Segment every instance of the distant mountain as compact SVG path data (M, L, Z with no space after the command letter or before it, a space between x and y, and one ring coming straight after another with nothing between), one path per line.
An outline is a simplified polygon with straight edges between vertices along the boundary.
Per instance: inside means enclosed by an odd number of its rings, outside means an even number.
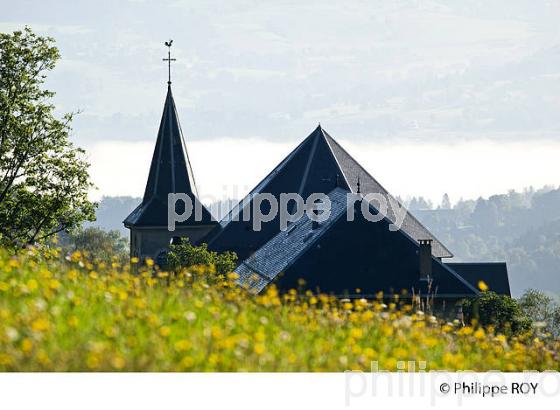
M97 220L93 223L87 225L90 226L96 226L106 230L119 230L123 235L128 237L129 231L123 226L123 221L140 203L143 199L127 196L112 197L106 196L99 201L99 206L96 213Z

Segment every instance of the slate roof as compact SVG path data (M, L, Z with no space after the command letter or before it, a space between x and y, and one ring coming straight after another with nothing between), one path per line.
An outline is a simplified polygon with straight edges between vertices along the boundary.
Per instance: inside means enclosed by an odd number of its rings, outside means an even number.
M322 243L321 238L329 232L347 213L348 206L355 206L347 202L348 190L338 187L331 191L328 195L331 201L331 216L312 230L312 222L305 216L292 224L285 231L281 231L250 256L241 262L235 271L239 275L238 284L254 293L259 293L269 284L273 282L281 273L285 273L292 266L305 257L307 251ZM446 293L439 296L455 296L476 295L478 292L475 287L455 271L433 257L433 263L445 283ZM417 256L415 249L418 245L417 241L401 230L394 234L399 234L406 238L407 243L415 245L408 256L416 260ZM360 258L356 261L351 261L349 257L341 255L342 259L347 260L350 269L359 265L363 266L373 263L367 258ZM337 236L336 241L359 241L363 239L354 237L341 237ZM392 268L389 266L385 275L392 275ZM415 281L409 286L425 286ZM372 212L377 213L376 209L370 205ZM368 280L377 281L373 276ZM386 219L388 225L391 221Z
M194 210L188 220L176 224L177 226L202 225L216 223L211 214L199 201L190 163L170 85L169 85L150 169L147 183L142 203L124 220L125 226L167 226L167 199L169 193L185 193L192 199L195 209L200 209L200 218L196 218ZM181 214L184 210L183 201L177 201L177 212Z
M209 247L217 251L234 250L242 260L258 249L280 230L277 220L264 224L260 232L253 231L251 221L240 222L243 209L252 204L252 196L258 193L270 193L278 198L281 193L298 193L305 198L312 193L327 193L337 186L355 193L359 176L362 194L379 193L398 203L379 183L326 132L319 126L301 143L234 208L220 223L220 229L216 229L208 239ZM425 227L407 211L401 229L416 240L423 239L432 239L432 254L437 257L453 257L452 253ZM395 222L395 217L390 206L388 218Z
M478 283L482 280L487 284L490 291L500 294L511 296L507 267L505 262L475 262L471 263L447 263L445 264L455 271L475 287L478 287Z
M331 202L331 213L328 219L318 225L316 229L312 229L312 222L306 215L279 233L239 265L235 271L240 276L237 283L257 294L276 278L278 274L285 271L308 247L312 246L321 235L340 217L346 213L346 197L347 191L341 188L335 188L329 195Z

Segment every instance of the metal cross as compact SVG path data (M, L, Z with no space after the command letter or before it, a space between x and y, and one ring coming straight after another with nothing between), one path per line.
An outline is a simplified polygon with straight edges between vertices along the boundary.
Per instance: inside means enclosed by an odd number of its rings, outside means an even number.
M171 83L171 62L176 60L175 58L171 58L170 53L170 49L173 42L173 40L169 40L168 42L165 42L165 44L168 48L168 58L164 58L163 61L167 61L168 63L168 85L172 84Z

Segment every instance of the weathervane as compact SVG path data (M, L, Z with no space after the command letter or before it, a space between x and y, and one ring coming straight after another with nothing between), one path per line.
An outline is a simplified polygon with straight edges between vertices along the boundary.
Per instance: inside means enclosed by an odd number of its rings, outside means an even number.
M169 47L168 48L168 58L164 58L163 61L167 61L168 63L168 85L172 84L171 83L171 62L176 60L175 58L171 58L170 51L173 41L171 38L170 40L165 42L165 46Z

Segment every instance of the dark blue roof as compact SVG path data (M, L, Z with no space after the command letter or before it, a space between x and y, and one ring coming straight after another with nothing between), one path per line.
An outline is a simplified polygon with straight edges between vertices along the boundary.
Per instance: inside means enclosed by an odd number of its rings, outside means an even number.
M455 271L475 287L478 287L479 281L482 281L488 286L489 290L499 294L511 296L507 267L505 262L476 262L472 263L446 263L446 265Z
M259 293L263 288L275 279L277 275L286 270L308 247L313 245L318 239L346 210L346 197L347 191L341 188L335 188L329 195L331 202L331 213L329 219L312 230L312 222L306 215L292 224L285 231L281 231L259 249L240 264L235 271L240 275L239 281L243 286Z
M347 181L349 182L353 192L356 192L356 186L355 182L359 178L361 192L365 194L372 193L380 193L386 197L397 203L402 207L402 205L343 148L328 134L324 132L326 138L340 166ZM407 211L401 227L403 231L416 240L425 239L432 239L432 254L437 257L444 258L452 257L453 255L430 231L409 212ZM388 218L394 223L395 217L392 207L388 207Z
M387 218L379 222L367 222L357 209L355 221L348 221L346 217L350 205L347 199L348 190L336 188L328 194L331 201L331 213L329 219L314 228L311 221L305 216L273 237L252 255L243 260L236 270L239 275L239 284L257 294L273 281L283 290L297 287L297 279L304 278L312 289L338 295L352 296L355 288L361 288L364 296L370 296L381 290L388 293L399 292L404 289L425 294L427 290L426 283L420 281L418 255L419 243L402 230L391 232L388 228L391 221ZM432 266L434 277L431 290L438 297L459 297L476 295L478 291L467 281L436 258L432 256ZM370 205L372 213L378 212Z
M356 192L356 184L359 177L362 193L380 193L398 204L395 199L328 134L319 126L299 145L267 176L220 222L220 226L207 238L210 248L219 251L231 250L236 252L241 259L245 259L280 231L278 218L262 225L261 231L255 232L252 228L252 219L245 221L239 216L246 206L253 206L252 195L259 193L272 193L278 200L280 193L298 193L305 198L312 193L327 193L337 186L351 192ZM414 239L433 239L432 252L435 257L452 257L451 253L433 234L407 211L401 229ZM388 218L395 222L395 217L390 206Z
M197 224L209 224L216 223L211 214L198 200L196 188L191 167L170 86L169 85L150 169L147 183L142 203L125 219L124 224L128 226L167 226L167 202L169 193L185 193L191 198L194 207L201 210L201 218L195 218L195 212L185 221L176 224L182 226ZM184 209L182 201L178 201L176 211L181 214Z

